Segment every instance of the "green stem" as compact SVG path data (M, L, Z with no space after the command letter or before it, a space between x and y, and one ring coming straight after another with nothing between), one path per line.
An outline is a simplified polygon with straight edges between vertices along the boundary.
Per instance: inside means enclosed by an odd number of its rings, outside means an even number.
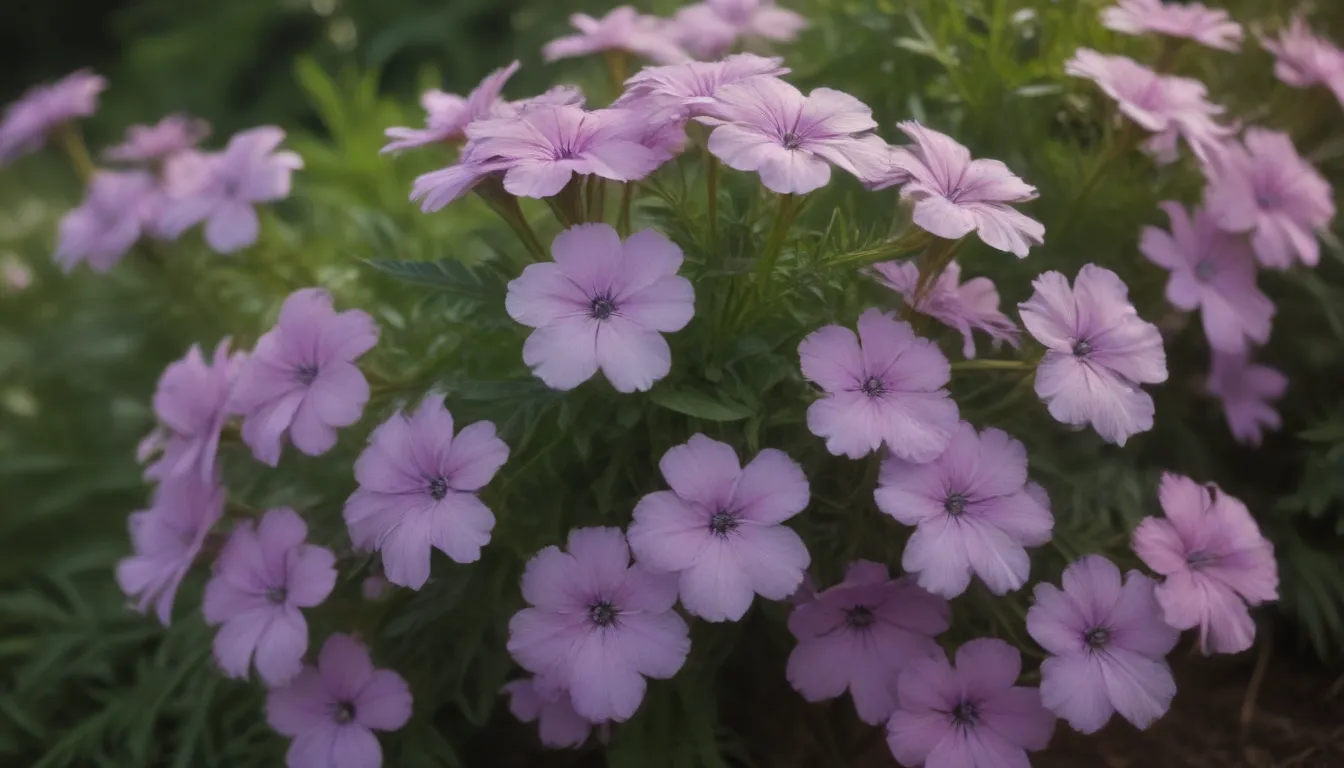
M627 76L629 57L625 51L615 50L607 50L605 56L609 80L614 95L618 95L622 92Z
M718 159L706 149L706 188L708 208L708 225L709 241L712 246L716 241L717 236L718 200L718 176L719 166Z
M531 256L533 261L545 260L547 256L546 249L530 226L522 212L517 198L509 194L496 182L493 186L488 181L476 187L475 192L514 232Z
M1055 228L1058 233L1054 238L1062 239L1077 221L1084 202L1104 176L1104 172L1118 159L1133 149L1137 138L1134 124L1127 118L1123 118L1125 122L1118 135L1113 134L1114 138L1079 190L1073 197L1061 224Z
M622 191L619 216L618 221L618 230L623 239L629 235L631 228L631 211L636 183L632 181L622 183Z
M802 199L792 194L781 194L779 198L778 212L758 263L756 279L762 292L767 284L782 250L783 245L801 207Z
M70 161L73 168L81 181L87 184L92 178L96 171L96 167L88 151L78 126L72 122L66 122L57 127L54 133L56 140Z
M584 177L575 175L560 192L551 197L547 198L547 202L562 227L568 228L584 222L582 185Z
M953 259L960 240L949 240L941 238L935 238L921 256L919 266L919 275L912 304L919 305L925 297L936 280L946 269Z
M601 216L597 209L597 191L603 180L599 176L592 175L585 177L583 184L583 203L584 221L601 221Z
M1033 368L1035 364L1030 362L1018 360L964 360L950 363L951 371L1003 370L1027 370Z
M922 229L912 228L912 230L898 238L885 241L873 246L839 255L828 260L828 264L835 266L854 264L863 265L912 256L928 245L932 237Z

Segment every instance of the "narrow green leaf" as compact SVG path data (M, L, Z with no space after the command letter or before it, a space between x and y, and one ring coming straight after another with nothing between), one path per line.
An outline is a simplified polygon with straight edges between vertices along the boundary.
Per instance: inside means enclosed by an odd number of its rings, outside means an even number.
M672 390L660 389L651 393L652 401L663 408L694 417L714 421L727 422L745 419L751 416L753 412L747 406L723 396L713 396L694 390Z

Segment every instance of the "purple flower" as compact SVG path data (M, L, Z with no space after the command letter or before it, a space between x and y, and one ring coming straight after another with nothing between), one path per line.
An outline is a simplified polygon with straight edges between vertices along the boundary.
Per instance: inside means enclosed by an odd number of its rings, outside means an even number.
M1124 445L1129 436L1152 428L1154 409L1152 398L1137 385L1144 383L1160 383L1167 379L1166 359L1160 334L1155 325L1142 320L1129 302L1125 284L1111 271L1089 263L1081 269L1072 288L1062 274L1052 271L1041 274L1034 282L1035 293L1019 307L1022 319L1029 332L1048 349L1037 370L1035 389L1055 419L1073 426L1091 425L1105 441Z
M1172 305L1187 312L1199 308L1209 345L1222 352L1243 353L1250 344L1262 345L1268 341L1275 306L1256 286L1257 265L1246 239L1223 232L1204 208L1197 209L1192 218L1179 203L1169 201L1161 204L1171 220L1171 233L1152 227L1144 228L1139 248L1149 260L1171 272L1165 294Z
M227 409L233 383L246 359L244 352L229 353L230 339L224 338L215 348L212 362L206 361L197 345L191 347L185 357L168 365L159 379L153 400L158 426L141 442L137 457L142 463L158 451L160 457L146 468L146 478L163 480L180 475L194 474L205 482L214 476L220 435L228 413Z
M659 461L660 470L672 490L649 493L638 502L628 531L629 544L640 564L658 571L678 574L681 602L690 613L714 622L742 619L756 594L771 600L784 600L799 587L811 557L800 537L781 523L802 511L810 500L809 486L800 466L783 452L772 449L761 450L744 469L732 447L697 433L685 444L670 448Z
M1246 354L1222 354L1215 351L1206 386L1209 392L1220 400L1232 434L1240 443L1259 447L1264 429L1275 430L1281 428L1281 419L1271 403L1281 398L1287 390L1289 382L1286 376L1275 368L1251 363Z
M1207 208L1220 227L1231 232L1251 232L1251 244L1260 263L1267 268L1287 269L1296 260L1313 267L1319 262L1319 245L1314 231L1326 229L1335 213L1331 186L1310 163L1298 155L1289 135L1252 126L1245 131L1244 146L1229 144L1205 167L1210 183L1205 197Z
M505 463L510 449L496 435L494 423L482 421L465 426L454 436L454 420L440 397L428 396L410 417L398 411L371 433L368 446L355 463L355 474L360 486L345 504L344 517L356 548L380 551L388 581L418 590L428 581L431 549L438 548L457 563L477 562L482 547L488 543L496 518L476 495Z
M516 613L509 623L508 650L522 667L570 693L575 712L592 722L623 721L635 713L644 695L647 677L667 680L682 667L690 648L689 629L673 608L677 592L675 576L655 573L638 564L631 566L626 538L617 528L578 528L569 532L567 553L553 546L544 548L528 562L522 580L523 596L531 606Z
M553 262L529 265L508 287L505 309L517 322L536 329L524 343L523 360L550 388L570 390L593 376L600 369L619 392L645 391L670 371L671 352L661 334L683 329L694 314L694 293L690 282L676 274L684 258L680 248L654 229L638 232L622 243L615 229L605 224L585 224L558 234L552 246Z
M1028 578L1030 562L1024 547L1040 546L1050 539L1053 520L1044 490L1027 481L1027 458L1024 446L1006 433L990 428L977 435L975 427L963 421L957 428L946 451L930 463L912 463L890 455L883 464L875 497L878 508L903 524L917 527L905 548L901 567L917 576L920 587L949 599L964 592L973 574L978 575L995 595L1020 588Z
M1261 45L1276 57L1275 73L1279 80L1293 87L1304 88L1322 84L1331 88L1339 100L1344 104L1344 52L1332 43L1314 34L1300 15L1295 15L1289 27L1280 31L1277 40L1261 38Z
M1119 110L1141 127L1155 134L1144 147L1157 156L1158 163L1175 160L1177 136L1183 137L1199 159L1206 160L1235 132L1233 128L1215 122L1214 117L1223 113L1224 109L1207 101L1205 84L1190 78L1160 75L1127 57L1105 55L1082 47L1064 66L1068 74L1093 80L1109 96L1116 101Z
M509 711L522 722L538 722L539 738L544 746L555 748L581 747L587 740L594 725L574 710L568 691L551 686L538 678L529 678L511 682L504 686L503 692L509 696Z
M1062 574L1063 591L1050 584L1038 584L1026 619L1030 635L1052 655L1042 663L1040 693L1043 704L1081 733L1095 733L1117 712L1141 730L1166 713L1177 689L1165 656L1174 648L1180 633L1166 625L1154 594L1154 581L1137 571L1128 571L1122 584L1120 571L1111 561L1095 554L1071 563Z
M96 272L103 273L113 268L151 227L160 207L160 197L153 178L150 174L138 171L98 171L89 182L84 199L80 206L66 213L61 220L55 259L67 273L83 262Z
M720 17L735 27L739 35L745 37L756 37L783 42L793 41L808 24L804 17L792 11L778 7L774 0L705 0L704 4L708 6Z
M738 54L713 62L688 62L658 67L647 67L625 82L626 90L616 106L647 101L661 108L672 110L682 117L706 114L706 109L716 103L714 96L723 87L756 77L774 77L786 74L791 70L783 66L781 58L767 58L749 54Z
M7 106L0 122L0 167L7 165L19 157L36 151L43 146L47 134L55 128L77 118L90 116L97 110L98 96L107 86L106 79L81 69L53 83L32 87L17 101Z
M222 516L225 497L223 490L214 479L207 483L194 475L185 475L161 482L155 489L150 508L132 513L128 522L134 553L118 562L115 578L122 591L135 601L134 610L143 614L154 608L161 623L167 627L178 587L200 551L206 536L217 520Z
M1233 52L1238 50L1243 39L1243 31L1240 25L1231 19L1226 10L1211 9L1200 3L1164 3L1160 0L1117 0L1116 5L1103 9L1101 17L1104 26L1114 31L1132 35L1143 35L1151 32L1172 37L1191 39L1208 47Z
M1144 518L1133 534L1133 549L1148 566L1166 578L1155 590L1167 623L1178 629L1199 628L1200 646L1204 653L1237 653L1251 647L1256 629L1246 606L1278 599L1278 577L1272 544L1264 538L1244 504L1212 484L1201 485L1186 477L1165 473L1159 488L1159 499L1167 518Z
M984 276L960 284L960 265L953 261L934 282L927 286L924 296L916 300L918 281L918 266L908 261L892 261L873 265L871 276L884 286L898 293L912 310L929 316L960 332L963 337L963 355L968 358L975 358L975 346L972 330L977 329L989 334L996 347L1004 341L1015 348L1020 345L1020 332L1016 325L999 310L999 295L992 281Z
M320 653L316 668L307 665L286 687L270 689L266 700L267 722L278 732L293 739L286 754L287 768L380 768L383 752L373 731L394 731L406 725L412 713L412 695L404 679L392 670L374 668L367 649L359 642L344 634L333 634L326 641Z
M295 291L284 301L277 324L263 335L236 380L230 411L243 415L242 437L257 459L271 466L277 466L286 432L297 449L310 456L323 454L336 443L336 429L356 423L369 397L369 385L353 361L373 347L378 339L378 329L369 315L361 310L334 312L332 296L323 289L309 288Z
M871 133L876 127L870 108L850 95L827 88L817 88L806 97L793 86L775 77L754 77L716 89L713 104L699 121L715 127L707 143L710 151L732 169L758 172L765 187L781 194L810 192L829 183L831 163L865 181L881 176L889 167L889 149L884 141Z
M818 593L814 599L795 608L789 616L789 629L799 642L788 657L787 676L790 684L808 700L814 702L838 697L849 689L861 721L875 725L885 722L896 708L896 682L901 672L912 660L942 653L934 638L950 626L950 608L946 601L919 588L908 578L890 580L886 566L862 559L849 565L844 582Z
M127 129L125 141L104 151L104 157L113 161L132 163L143 163L164 160L176 154L193 148L210 133L210 126L206 121L177 114L164 117L155 126L133 125Z
M706 2L698 2L678 9L669 27L670 32L675 42L694 57L708 60L720 58L734 47L740 34L738 26L726 19Z
M215 659L229 677L246 678L254 659L258 675L269 688L287 683L301 671L308 644L308 625L300 609L314 607L326 600L336 583L335 555L324 547L306 544L307 526L292 508L269 509L255 528L251 520L240 523L224 546L215 565L214 575L206 586L202 609L207 625L221 625L213 644Z
M253 205L285 198L290 192L292 171L302 168L304 163L298 154L288 151L275 151L286 135L279 127L263 126L235 134L222 152L210 155L194 152L178 153L165 167L166 189L169 197L160 224L165 234L173 239L195 224L205 221L205 238L210 247L221 253L232 253L255 242L259 233L259 221Z
M687 60L690 56L677 45L666 21L653 16L641 14L630 6L619 6L600 19L595 19L587 14L577 13L570 16L570 24L580 33L555 39L544 46L542 52L546 61L583 56L606 51L621 51L631 53L664 64Z
M422 211L428 213L440 210L469 192L479 183L493 174L504 172L512 166L511 160L499 159L484 161L471 156L471 144L463 149L458 163L441 169L420 175L414 180L410 200L422 200Z
M885 445L895 455L913 462L931 461L947 448L958 421L958 409L945 388L950 379L950 366L934 343L915 336L910 325L872 307L859 316L857 337L849 328L831 324L808 335L799 346L803 377L819 386L826 393L808 408L807 425L813 434L824 438L831 454L859 458Z
M957 240L974 231L991 247L1025 258L1032 243L1043 244L1044 226L1017 211L1008 204L1029 201L1038 197L1035 188L1025 183L998 160L972 159L968 149L946 135L926 128L915 122L907 121L898 124L899 128L916 142L914 146L892 148L891 167L873 186L876 190L902 183L901 197L914 201L913 221L921 228L941 238Z
M901 675L898 685L898 706L888 723L888 744L897 761L911 768L1013 768L1029 766L1025 751L1045 749L1054 730L1054 716L1041 705L1038 689L1014 686L1020 671L1020 654L1002 640L983 638L967 642L957 651L954 669L941 654L912 662Z
M494 116L502 104L501 93L507 82L520 67L519 62L515 61L507 67L493 71L465 98L435 89L428 90L421 96L421 104L427 114L426 127L422 129L395 127L386 130L385 135L392 140L381 149L384 153L442 142L464 140L466 126L472 122Z

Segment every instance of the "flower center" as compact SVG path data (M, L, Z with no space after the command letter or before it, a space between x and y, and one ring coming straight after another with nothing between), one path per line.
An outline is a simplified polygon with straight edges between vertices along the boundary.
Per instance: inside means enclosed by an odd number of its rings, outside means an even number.
M1201 260L1196 265L1194 271L1198 280L1205 282L1209 281L1214 275L1216 271L1215 265L1210 260Z
M797 134L791 131L785 133L782 137L782 143L784 148L790 150L796 150L800 148L803 142L802 138Z
M855 629L863 629L871 626L875 621L875 617L872 611L869 607L862 605L858 605L845 610L845 620L848 626Z
M1257 189L1255 193L1255 199L1258 207L1264 210L1275 209L1280 207L1281 199L1280 195L1270 190L1263 190Z
M955 493L948 496L945 502L944 508L947 513L955 517L964 513L968 500L963 494Z
M953 724L960 726L973 726L977 724L980 718L977 705L969 700L963 700L956 705L949 714Z
M616 310L616 306L612 300L608 297L603 296L592 299L590 310L590 314L594 319L603 320L608 319Z
M1110 640L1111 634L1111 630L1106 627L1098 626L1090 629L1085 632L1083 638L1086 645L1093 650L1100 650L1106 647Z
M449 489L446 480L441 477L436 477L431 480L429 484L428 489L431 498L437 501L442 500L447 494Z
M712 516L710 520L709 527L712 533L721 537L726 537L728 533L737 529L741 525L741 520L733 513L726 511L720 511Z
M318 366L311 364L304 364L295 368L294 373L295 379L304 386L311 386L317 376L319 371Z
M346 701L341 701L336 704L333 711L333 718L337 724L345 724L350 722L354 719L355 713L355 708L352 702Z
M590 605L588 611L588 616L590 621L594 625L600 628L604 628L609 627L615 624L619 613L610 600L602 599L595 603Z
M1186 557L1187 564L1192 568L1197 569L1210 564L1216 561L1216 556L1197 550L1189 553Z
M884 394L886 391L883 381L879 378L875 376L869 378L861 385L860 390L866 395L870 397L876 397Z
M268 590L266 594L267 601L275 605L282 605L287 599L287 589L284 587L276 587Z
M1072 352L1077 358L1085 358L1093 352L1093 346L1086 340L1079 340L1074 344Z

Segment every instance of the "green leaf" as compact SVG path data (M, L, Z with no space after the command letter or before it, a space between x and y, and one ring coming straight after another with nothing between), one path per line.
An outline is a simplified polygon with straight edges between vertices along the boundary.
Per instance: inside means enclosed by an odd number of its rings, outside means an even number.
M379 271L403 281L428 286L456 296L483 303L502 302L505 291L504 283L498 276L484 270L474 269L454 260L424 261L370 260L364 261Z
M659 389L651 393L652 401L663 408L694 417L714 421L727 422L745 419L752 415L753 411L745 405L721 395L713 396L694 390L683 389L679 390Z

